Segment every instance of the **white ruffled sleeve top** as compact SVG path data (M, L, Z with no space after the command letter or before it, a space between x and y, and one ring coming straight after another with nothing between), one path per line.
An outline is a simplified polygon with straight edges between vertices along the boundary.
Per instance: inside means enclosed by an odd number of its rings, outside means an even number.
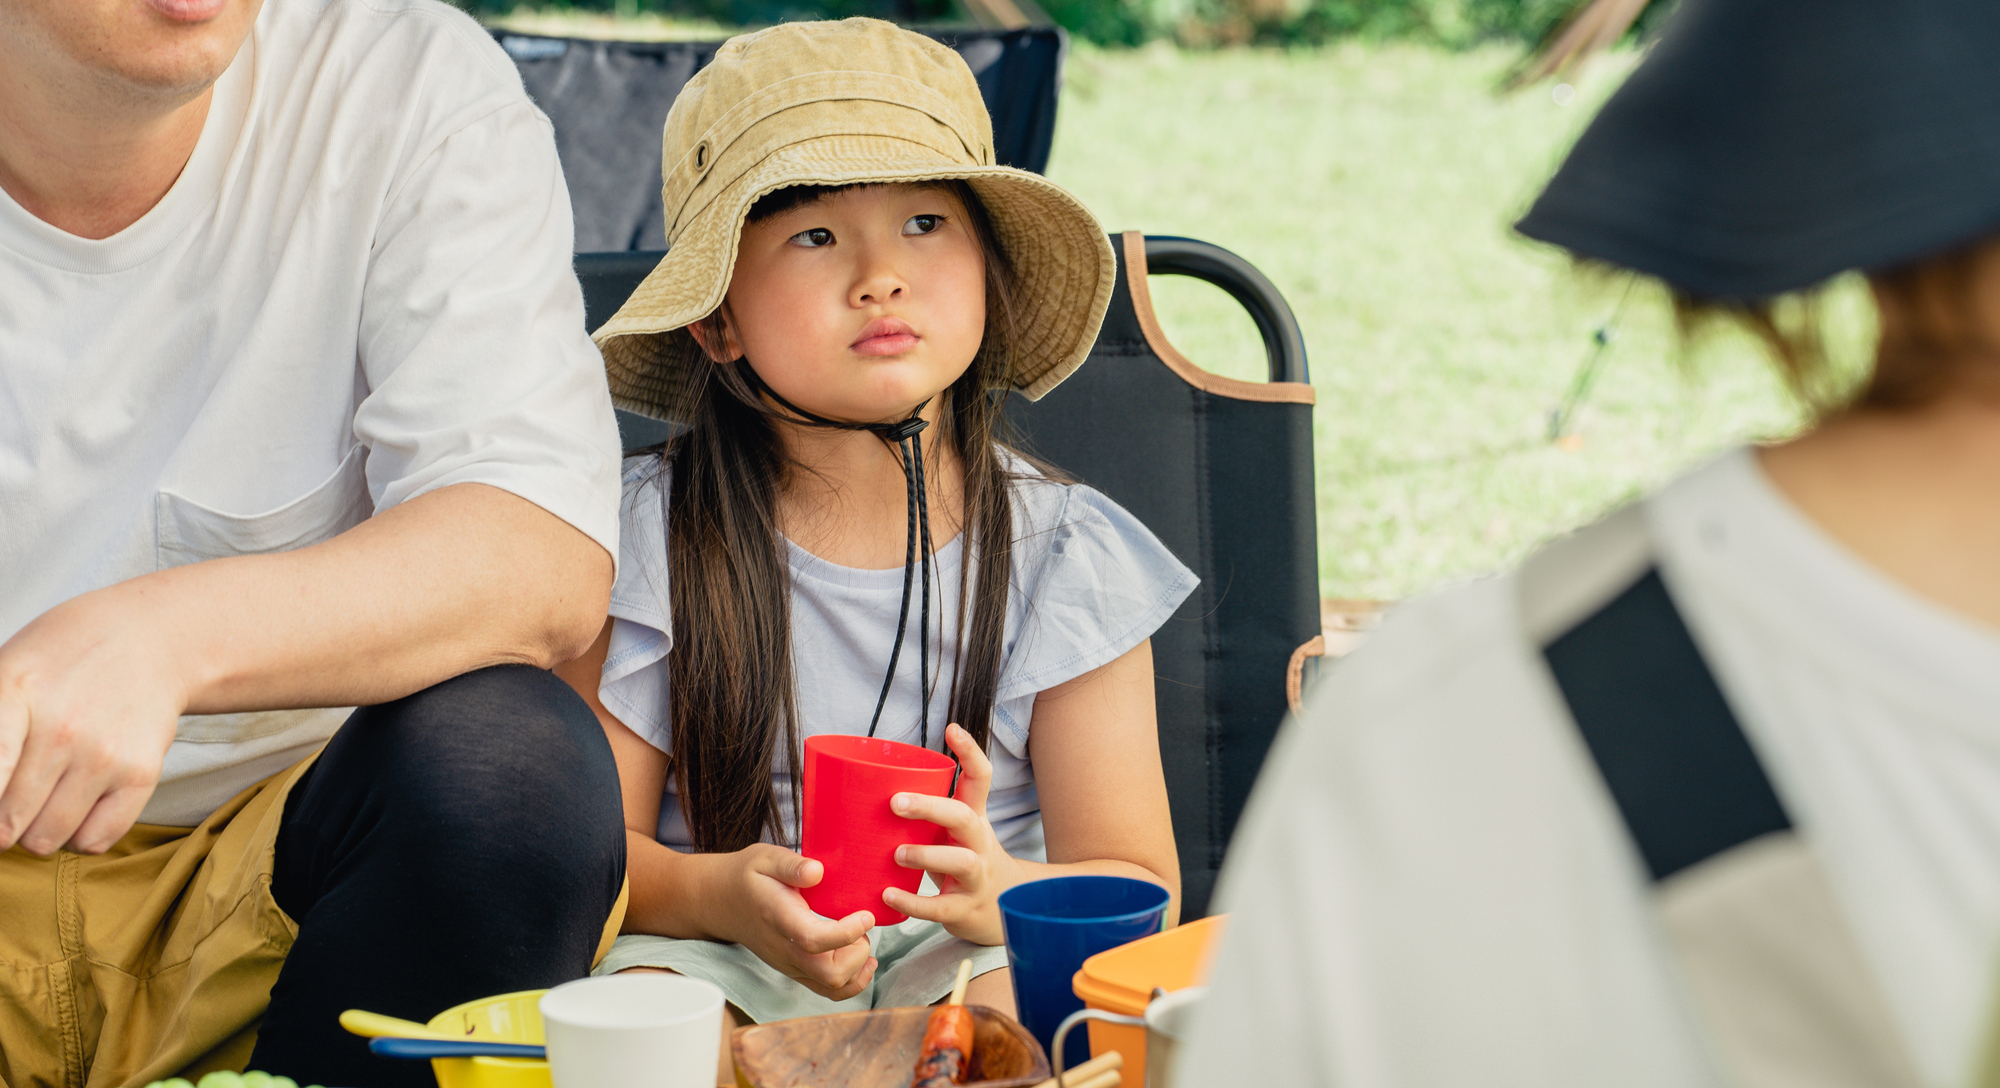
M1135 517L1091 487L1053 482L1013 460L1008 467L1024 476L1015 483L1012 579L988 753L995 766L987 813L1003 846L1018 857L1043 858L1040 812L1028 750L1037 694L1107 664L1151 637L1199 582ZM865 733L881 690L902 600L903 568L868 570L833 565L787 541L792 589L791 630L801 736ZM621 517L621 562L610 610L614 625L599 692L604 706L647 742L671 752L670 696L666 660L673 643L664 528L667 470L657 454L626 459ZM958 647L959 582L966 544L963 534L935 549L932 660L941 664L924 730L916 656L917 614L913 606L900 663L876 735L941 750ZM671 779L662 802L657 838L678 851L694 848ZM797 845L787 766L773 767L781 808Z

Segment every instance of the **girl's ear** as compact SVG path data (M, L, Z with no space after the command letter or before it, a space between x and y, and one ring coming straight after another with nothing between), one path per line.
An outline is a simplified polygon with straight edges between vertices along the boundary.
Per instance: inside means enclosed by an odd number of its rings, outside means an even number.
M712 361L718 363L728 363L742 357L744 353L740 343L724 311L718 310L686 327Z

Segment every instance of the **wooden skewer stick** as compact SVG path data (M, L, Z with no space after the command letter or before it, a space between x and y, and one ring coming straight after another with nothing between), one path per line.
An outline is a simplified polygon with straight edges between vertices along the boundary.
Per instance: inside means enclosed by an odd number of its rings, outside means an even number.
M1035 1088L1106 1088L1118 1082L1112 1081L1100 1086L1096 1081L1103 1073L1110 1072L1114 1073L1122 1067L1124 1057L1120 1051L1112 1050L1065 1071L1059 1082L1057 1078L1051 1078L1035 1086Z
M1069 1081L1070 1075L1066 1070L1063 1079L1069 1082L1066 1088L1119 1088L1122 1082L1122 1074L1120 1070L1107 1068L1092 1076L1080 1081Z
M972 963L971 959L965 959L960 962L955 985L946 1004L951 1005L963 1005L967 990L969 985Z

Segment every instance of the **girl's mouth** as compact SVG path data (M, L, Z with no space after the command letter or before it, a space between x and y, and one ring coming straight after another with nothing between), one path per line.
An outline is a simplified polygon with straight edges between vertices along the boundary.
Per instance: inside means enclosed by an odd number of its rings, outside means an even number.
M858 354L868 356L887 356L901 354L914 348L920 339L906 322L895 318L881 318L869 323L849 348Z

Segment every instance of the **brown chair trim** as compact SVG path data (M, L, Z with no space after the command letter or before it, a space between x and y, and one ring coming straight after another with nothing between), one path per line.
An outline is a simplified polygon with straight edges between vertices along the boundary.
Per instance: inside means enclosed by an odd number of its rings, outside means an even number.
M1031 25L1032 21L1013 0L966 0L966 7L971 11L982 26L990 26L1008 30L1025 28Z
M1129 230L1121 235L1129 288L1136 313L1148 345L1180 378L1189 384L1214 395L1250 401L1315 404L1316 398L1314 387L1307 383L1284 382L1248 382L1212 373L1191 362L1171 344L1158 321L1152 304L1148 284L1144 234Z
M1295 649L1288 664L1286 678L1286 698L1292 713L1296 715L1302 712L1303 671L1306 659L1310 657L1323 657L1326 652L1326 643L1324 635L1317 635Z

